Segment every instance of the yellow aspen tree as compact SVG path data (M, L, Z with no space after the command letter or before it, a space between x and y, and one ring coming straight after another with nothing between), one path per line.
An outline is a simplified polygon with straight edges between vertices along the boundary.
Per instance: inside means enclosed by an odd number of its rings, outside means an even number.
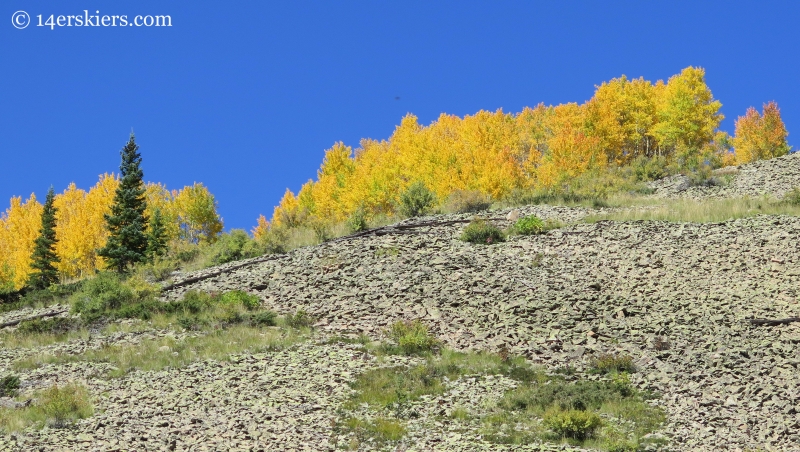
M203 242L208 243L214 242L223 228L223 223L217 212L217 204L214 197L202 183L195 183L191 186L186 186L181 190L172 192L177 214L177 220L180 226L180 234L181 238L193 243Z
M300 206L297 197L287 188L278 206L274 207L271 224L277 227L296 227L302 225L302 216L300 210Z
M768 159L788 154L790 150L787 140L788 133L780 115L780 111L776 102L773 101L763 105L763 114L759 114L754 107L750 107L744 116L739 117L735 123L735 135L733 142L737 164L746 163L761 159Z
M553 107L546 107L542 102L535 107L531 108L527 107L516 116L516 121L519 138L520 148L520 153L522 160L520 163L524 176L524 187L529 188L533 187L536 182L536 170L541 163L542 157L547 151L547 143L552 134L547 127L549 121L548 117L552 115Z
M63 193L56 195L54 203L58 210L56 216L56 236L58 240L55 250L61 261L56 265L63 278L77 278L92 274L98 269L104 268L104 260L95 252L106 244L108 233L106 229L104 215L110 212L115 192L120 180L113 174L102 174L95 185L88 192L77 188L73 182Z
M604 167L608 159L601 148L600 139L596 137L588 136L584 128L585 118L585 111L583 107L573 103L556 106L548 122L548 128L552 131L552 135L548 142L548 149L537 171L537 179L542 186L549 187L553 186L568 178L573 178L582 174L591 168Z
M257 221L257 225L253 228L251 232L253 236L257 240L262 239L269 231L270 227L270 223L263 214L258 217Z
M681 73L670 78L664 87L658 90L657 114L658 120L652 127L652 134L658 141L660 155L674 156L685 160L692 157L707 143L712 139L715 132L724 117L719 111L722 105L719 101L715 100L705 81L705 71L701 68L687 67Z
M4 268L3 273L11 278L11 288L18 290L24 286L31 271L31 257L34 246L34 242L39 233L41 225L41 216L43 207L32 193L28 200L23 203L21 197L11 197L10 206L0 218L3 227L2 238L3 246L0 267Z
M148 218L153 218L155 211L158 210L162 218L165 229L167 241L177 239L180 235L180 226L178 220L178 214L176 204L171 193L164 184L149 182L145 184L146 208L145 213ZM150 229L150 224L148 223L147 233L149 233Z

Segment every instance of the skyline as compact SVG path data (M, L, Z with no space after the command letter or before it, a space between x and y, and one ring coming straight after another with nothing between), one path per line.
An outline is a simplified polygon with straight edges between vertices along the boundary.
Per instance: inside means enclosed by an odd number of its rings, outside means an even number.
M387 139L406 113L414 114L427 125L444 112L461 116L483 110L515 113L535 104L583 103L590 98L596 85L622 75L663 81L689 65L706 68L706 79L725 116L721 129L733 134L733 121L751 106L761 110L762 103L778 101L791 143L800 112L791 51L799 42L791 27L799 8L791 3L764 5L730 3L723 6L677 2L666 5L640 5L632 2L551 4L470 2L406 3L402 6L353 1L342 6L310 1L278 6L248 2L231 9L207 2L167 6L152 1L116 3L113 8L95 1L66 7L56 2L12 1L5 6L6 16L25 9L35 21L25 29L15 29L9 19L2 29L0 57L12 62L3 75L2 105L5 128L0 138L6 169L0 181L0 200L4 211L11 196L27 197L34 191L40 201L51 184L61 193L71 181L88 190L102 173L118 172L119 152L133 127L142 150L145 179L175 189L201 181L216 197L226 228L252 229L259 214L269 217L287 187L295 193L306 180L314 179L325 150L340 141L355 148L361 138ZM170 15L172 27L55 27L36 27L36 16L79 14L85 10L104 13Z

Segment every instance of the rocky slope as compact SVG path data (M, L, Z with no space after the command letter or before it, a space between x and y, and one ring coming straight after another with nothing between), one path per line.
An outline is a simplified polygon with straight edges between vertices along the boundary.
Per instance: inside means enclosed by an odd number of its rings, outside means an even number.
M688 177L681 175L672 176L651 183L650 187L654 189L656 197L707 198L727 198L747 196L754 197L765 195L781 198L787 192L800 186L800 153L794 153L782 157L759 161L737 167L727 167L714 171L714 184L707 186L692 186Z
M549 366L570 365L583 368L590 357L606 352L625 352L634 357L640 370L633 378L638 386L663 393L662 402L671 419L665 431L688 450L732 450L738 448L772 447L782 450L800 450L799 422L800 387L799 364L800 324L760 327L751 325L746 319L792 317L800 314L796 298L800 276L800 250L796 245L800 218L765 216L716 224L679 224L648 222L580 224L532 237L512 237L508 242L490 246L471 245L457 240L461 226L428 227L419 234L356 239L304 249L174 289L167 295L174 298L187 289L208 290L246 289L261 296L266 304L283 313L305 308L328 330L365 332L374 336L396 319L422 319L449 345L458 348L498 349L502 346ZM560 214L545 208L530 208L525 211L549 218Z
M669 419L662 432L672 440L667 450L767 450L800 451L800 354L800 323L756 327L747 319L799 317L800 250L797 245L800 217L765 216L714 224L651 222L577 222L594 209L534 206L520 212L576 224L535 236L510 238L507 242L484 247L457 240L465 223L433 224L398 233L341 240L183 275L163 296L175 300L188 290L219 291L241 289L259 295L265 305L285 314L302 308L316 318L319 338L284 351L236 356L231 362L203 361L184 368L151 373L137 372L115 381L95 377L103 370L73 363L37 369L21 375L32 389L63 379L83 380L98 395L97 414L68 431L49 429L0 438L0 450L333 450L338 444L331 422L355 375L378 365L354 345L325 343L328 334L365 333L377 340L388 325L400 319L422 319L445 344L458 349L509 350L549 368L569 365L583 370L594 356L612 352L632 355L639 370L631 378L636 387L656 391ZM726 186L680 188L670 179L655 184L657 196L723 197L771 193L780 196L800 183L800 160L793 155L741 167ZM474 432L452 431L425 414L409 424L408 450L564 450L563 446L520 448L488 446ZM458 398L468 401L498 396L509 383L500 380L479 385L462 381L433 404L446 407ZM117 337L95 337L49 346L70 353L119 341L137 342L143 334L124 334ZM15 359L41 350L0 350L0 376ZM413 221L468 219L468 215L450 215ZM507 211L491 212L492 218L505 218ZM171 334L152 330L148 335Z

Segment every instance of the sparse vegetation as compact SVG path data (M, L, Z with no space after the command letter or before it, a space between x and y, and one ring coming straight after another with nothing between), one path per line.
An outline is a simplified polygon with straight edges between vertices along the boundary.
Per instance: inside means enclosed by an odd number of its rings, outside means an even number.
M314 320L308 313L301 309L292 314L285 317L285 324L292 328L298 329L303 328L307 328L313 326Z
M434 351L440 346L440 342L430 334L426 325L416 319L415 321L400 321L393 324L387 335L396 343L396 349L392 346L387 346L386 350L391 351L395 350L402 354L409 355L424 354L428 354Z
M306 339L306 335L302 330L288 329L266 329L256 328L246 325L236 325L228 328L211 331L205 334L180 340L170 336L149 340L144 340L134 345L112 345L90 350L76 355L42 353L21 359L13 363L12 367L16 369L31 369L47 364L56 364L72 362L110 363L114 368L105 375L110 378L121 377L134 370L146 371L157 371L168 367L179 368L193 362L210 359L221 360L227 359L232 355L245 352L256 353L267 351L281 350Z
M552 430L559 437L579 440L583 440L594 437L596 430L602 425L602 421L598 415L593 412L573 409L567 410L553 409L546 412L543 416L543 424Z
M505 241L505 236L501 230L490 223L482 219L477 219L470 222L464 229L460 238L464 241L475 244L479 244L490 245Z
M15 396L20 385L20 380L18 376L14 375L5 375L0 381L0 397L13 397Z
M75 382L61 387L53 386L35 393L33 398L35 402L20 408L0 408L0 429L6 433L10 433L22 430L30 425L39 428L46 426L53 428L63 428L75 421L89 417L93 414L93 409L87 388Z
M595 372L605 374L623 372L631 373L635 371L635 367L633 363L633 358L627 355L607 354L602 354L592 361L592 370Z
M341 434L350 434L352 437L351 442L347 445L349 450L356 450L363 444L367 444L373 447L380 447L399 440L405 435L406 430L402 423L394 419L389 419L380 417L375 419L369 420L353 417L348 417L342 421L334 424L334 432Z
M419 181L413 183L401 194L398 209L401 215L405 217L414 217L422 215L428 211L432 207L436 204L436 196L423 182Z

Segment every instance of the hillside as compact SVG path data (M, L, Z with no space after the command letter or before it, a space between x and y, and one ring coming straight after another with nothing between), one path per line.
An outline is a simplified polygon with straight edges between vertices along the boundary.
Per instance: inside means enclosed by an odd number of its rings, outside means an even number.
M489 246L473 245L457 239L471 214L417 217L400 223L412 228L386 227L378 234L340 239L278 255L270 255L177 276L161 295L164 300L178 300L189 291L220 292L237 289L257 295L264 306L284 315L304 310L317 322L309 337L286 347L234 354L229 360L199 360L183 367L146 372L140 370L112 380L104 377L113 367L110 363L63 360L27 368L13 367L15 361L42 355L78 356L87 350L168 338L174 345L209 332L168 328L156 329L131 319L120 322L131 327L43 345L0 349L0 376L18 368L22 394L57 383L82 380L95 398L95 415L77 422L72 429L29 430L0 438L0 450L330 450L347 446L347 436L334 428L343 403L351 395L354 378L372 368L419 363L419 357L393 356L379 360L357 343L340 339L365 334L373 340L384 340L386 331L396 320L420 319L445 346L458 350L480 350L518 355L549 371L570 368L582 375L598 356L632 356L636 371L629 376L632 387L661 395L651 402L665 411L667 422L652 436L669 440L651 444L642 450L800 450L800 418L795 407L800 405L797 346L800 341L800 322L774 326L755 326L748 319L779 319L799 316L797 287L800 280L800 250L796 246L800 217L763 215L717 223L672 223L661 221L580 221L588 216L613 210L552 206L519 207L520 214L558 220L569 225L533 236L510 236L506 242ZM514 446L489 444L479 431L481 413L516 383L500 376L454 380L442 394L412 402L416 416L400 416L408 433L389 450L578 450L554 443ZM723 185L690 188L679 176L653 183L655 198L691 197L695 198L771 194L779 197L800 183L800 156L793 155L740 166ZM0 314L0 323L62 308L57 305ZM474 419L460 423L443 416L461 406L469 406ZM499 226L508 227L507 209L485 213Z

